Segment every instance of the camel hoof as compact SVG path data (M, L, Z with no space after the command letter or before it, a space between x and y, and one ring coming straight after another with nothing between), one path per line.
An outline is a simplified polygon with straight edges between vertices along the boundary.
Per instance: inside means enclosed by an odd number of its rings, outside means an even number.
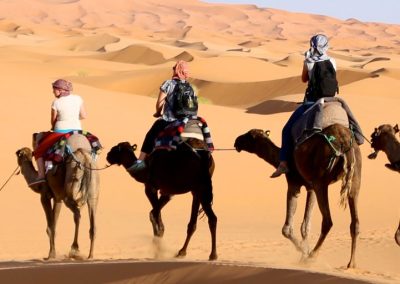
M352 269L356 268L356 266L355 261L350 261L348 265L347 264L347 269Z
M161 220L161 217L159 217L160 222L157 222L157 220L152 211L151 211L149 215L151 223L152 223L153 229L153 235L156 237L163 237L164 233L164 226Z
M218 255L215 253L211 253L209 257L209 261L214 261L218 259Z
M83 259L81 255L80 257L80 253L79 249L72 248L69 253L68 257L74 259Z
M176 256L178 258L182 258L186 256L186 251L182 250L180 250Z
M54 252L50 252L47 258L42 258L45 260L49 260L57 258L56 257L56 253Z

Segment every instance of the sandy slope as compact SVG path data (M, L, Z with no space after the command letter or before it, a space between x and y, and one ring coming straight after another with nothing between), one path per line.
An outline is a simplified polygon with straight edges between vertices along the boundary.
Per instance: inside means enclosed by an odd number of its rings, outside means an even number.
M147 130L153 122L152 115L159 84L171 75L171 67L179 57L190 61L191 75L202 101L200 113L209 123L217 149L232 149L234 138L252 128L270 129L273 142L280 144L280 131L290 113L302 99L305 86L299 78L304 53L310 34L321 31L331 36L331 55L337 59L340 94L349 104L368 137L375 127L384 123L397 124L400 83L399 26L359 22L353 19L342 21L328 17L291 13L270 9L261 9L248 5L211 5L192 0L183 4L177 1L95 1L36 0L30 9L24 9L30 0L0 1L0 45L1 79L0 90L2 101L1 120L0 182L5 181L16 167L15 151L20 147L31 145L31 133L49 128L49 108L52 97L50 83L58 77L68 78L74 83L75 91L84 98L89 117L84 123L85 128L100 137L105 148L98 164L105 165L105 154L114 145L122 141L141 144ZM330 187L330 204L334 225L317 259L306 264L299 264L300 256L281 233L285 215L286 185L284 178L272 180L268 178L274 169L254 155L232 151L214 151L217 166L214 178L214 208L218 218L218 261L213 264L203 264L209 255L210 239L206 218L200 219L185 260L175 260L173 256L183 243L190 210L190 195L176 196L162 212L166 230L163 240L154 241L148 217L150 206L143 192L143 186L130 178L122 168L113 167L101 172L101 194L97 217L98 227L94 262L71 261L66 257L73 237L72 213L63 207L57 231L58 259L50 264L41 260L48 253L48 241L45 231L45 220L38 196L29 190L21 176L14 176L0 193L0 279L7 279L6 283L28 283L32 280L50 283L57 277L69 283L94 283L179 282L186 276L193 284L206 280L211 283L271 282L294 283L355 283L359 280L377 283L399 283L400 249L392 239L400 217L399 205L400 193L397 187L399 175L384 168L386 157L382 154L374 162L366 158L371 151L367 143L362 146L363 161L362 186L359 201L359 210L361 231L357 251L357 269L345 270L350 253L349 212L339 207L339 183ZM80 239L82 257L88 254L88 213L83 209ZM321 216L315 208L310 242L315 243L319 235ZM294 229L298 234L306 195L301 192ZM86 277L75 278L78 271Z

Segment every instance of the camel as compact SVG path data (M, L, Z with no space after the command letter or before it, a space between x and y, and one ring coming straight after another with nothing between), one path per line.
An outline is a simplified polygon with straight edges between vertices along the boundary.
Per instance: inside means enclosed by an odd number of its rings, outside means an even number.
M200 204L208 219L209 227L211 234L211 252L209 256L209 260L217 260L216 241L216 237L217 217L214 213L212 206L213 195L212 190L212 176L214 169L214 161L209 151L205 150L205 146L203 141L191 138L185 143L180 143L176 150L171 150L161 149L153 151L146 160L146 167L144 174L132 172L128 169L136 162L137 158L134 152L138 146L132 145L128 142L122 142L112 148L107 155L107 161L111 164L122 165L135 180L145 184L145 193L152 206L150 214L150 218L153 228L153 233L155 237L162 237L164 233L164 226L162 222L161 213L162 208L168 203L172 195L181 194L191 192L193 197L190 220L188 224L186 239L183 246L178 252L177 257L182 257L186 256L187 247L192 236L196 229L197 219L199 212Z
M399 128L397 124L393 127L388 124L384 124L377 127L371 135L371 146L375 151L367 157L374 160L377 156L379 151L383 151L386 155L390 163L389 164L384 165L390 169L400 172L400 143L395 135L399 132ZM400 246L400 220L399 225L396 231L395 235L395 239L396 243Z
M47 184L31 186L32 191L41 194L41 203L45 213L47 222L47 232L50 244L50 248L47 260L56 258L55 237L56 227L62 203L62 202L73 212L75 227L74 239L70 250L69 257L74 258L79 258L79 250L78 239L80 219L80 210L86 204L88 205L90 224L90 250L88 258L93 259L94 243L96 235L96 225L95 218L99 192L99 179L98 172L91 169L96 169L96 162L91 155L91 147L85 136L78 134L73 134L67 140L67 144L71 146L72 152L64 162L56 166L46 174ZM20 149L16 152L18 164L25 179L28 184L37 178L37 172L34 167L32 161L32 149L25 147Z
M342 178L341 199L343 206L348 200L351 216L350 232L352 240L350 261L346 267L351 268L356 267L355 256L357 239L359 232L359 224L357 204L361 178L361 155L358 145L354 141L352 134L348 128L338 124L334 124L324 129L321 133L312 136L296 147L294 154L294 161L290 162L290 171L285 175L288 184L287 197L286 219L281 233L291 241L294 245L303 255L303 259L315 257L320 249L328 233L333 225L330 212L328 196L328 186ZM237 137L234 144L238 153L242 150L255 154L277 169L279 162L279 148L269 139L269 132L258 129L253 129ZM314 248L309 253L307 240L310 228L310 216L316 200L322 215L322 222L320 236ZM307 199L304 217L301 227L302 243L294 236L292 224L297 205L297 198L303 185L307 191Z

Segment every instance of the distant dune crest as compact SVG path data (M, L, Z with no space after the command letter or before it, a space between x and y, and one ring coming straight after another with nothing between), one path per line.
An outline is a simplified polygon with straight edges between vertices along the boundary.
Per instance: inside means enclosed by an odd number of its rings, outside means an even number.
M156 40L178 39L188 43L194 43L192 47L204 50L203 44L198 44L201 34L208 34L211 41L218 32L218 38L223 38L247 48L253 48L263 44L268 39L276 40L281 39L299 41L306 44L310 35L324 30L332 38L331 47L357 49L374 48L380 45L385 46L387 51L398 51L400 39L400 26L376 23L365 23L351 18L344 21L326 16L300 13L292 13L280 10L264 8L259 8L253 5L234 5L210 4L195 0L182 2L178 1L158 1L117 0L109 1L71 0L14 0L14 1L0 1L0 27L2 31L12 32L12 26L5 27L1 22L5 20L11 21L17 26L31 23L34 32L41 30L40 25L48 25L66 30L73 28L78 29L85 33L90 32L97 28L110 29L121 34ZM348 39L354 37L358 39L350 42L351 46L344 46L343 41L349 43Z

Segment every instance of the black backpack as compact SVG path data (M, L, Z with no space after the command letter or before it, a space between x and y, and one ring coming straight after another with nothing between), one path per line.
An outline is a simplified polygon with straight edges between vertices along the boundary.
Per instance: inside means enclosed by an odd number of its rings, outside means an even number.
M314 66L312 70L312 75L309 81L305 96L307 101L314 101L314 102L323 97L331 97L335 96L336 92L339 93L338 82L336 76L336 72L331 61L329 60L322 61L314 62Z
M198 109L198 101L196 96L192 87L189 82L179 80L175 80L176 84L172 93L172 112L176 118L180 118L190 116L196 116Z

